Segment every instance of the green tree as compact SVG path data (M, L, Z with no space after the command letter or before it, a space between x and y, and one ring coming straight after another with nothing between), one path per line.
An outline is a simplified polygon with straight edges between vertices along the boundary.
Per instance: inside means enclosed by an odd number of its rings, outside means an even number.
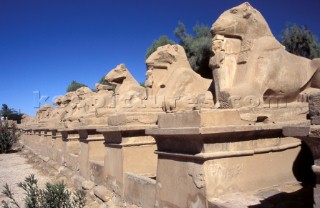
M161 36L160 36L158 40L155 40L152 44L147 50L146 55L146 60L158 47L163 46L169 44L175 44L175 42L174 41L169 39L167 36L163 35Z
M7 121L0 121L0 153L6 153L11 151L13 145L18 141L18 137L19 137L17 128L15 124Z
M101 77L101 79L99 81L100 84L106 85L110 85L110 83L109 82L105 80L105 76Z
M113 90L114 92L116 85L109 83L106 79L105 81L105 76L104 76L100 78L102 79L99 80L99 84L111 86L111 90ZM95 91L96 91L96 89L92 90Z
M305 26L301 26L294 24L288 24L286 28L283 30L281 35L282 43L286 48L287 51L294 54L308 58L312 59L313 58L320 57L320 46L317 40L317 37Z
M87 87L87 85L80 83L79 83L74 80L73 80L69 86L67 87L66 92L70 92L75 91L80 88L83 87Z
M193 69L203 77L208 78L212 78L212 74L211 70L209 66L209 61L212 54L211 48L212 38L209 26L196 24L193 29L194 34L188 34L185 25L181 22L179 22L177 27L174 32L175 36L179 38L180 42L179 44L183 46L185 50L190 64Z
M7 117L13 113L12 111L13 110L9 108L7 104L2 104L1 113L1 114L3 117Z
M1 116L2 116L8 119L9 120L13 120L18 122L16 123L20 123L22 118L22 116L23 114L18 112L14 109L13 108L9 108L7 104L2 104L2 107L0 111Z

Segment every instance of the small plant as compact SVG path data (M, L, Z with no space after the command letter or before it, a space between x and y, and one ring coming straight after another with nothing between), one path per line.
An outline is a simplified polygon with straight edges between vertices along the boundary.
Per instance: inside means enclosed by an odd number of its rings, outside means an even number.
M39 189L37 182L37 178L36 180L33 174L25 178L25 181L18 184L18 187L22 188L25 192L26 196L24 200L25 206L27 208L83 208L86 202L85 195L85 191L79 190L73 193L67 190L64 182L60 182L55 184L46 183L45 189ZM3 208L11 208L10 204L11 205L20 208L19 204L17 202L14 197L14 194L6 183L2 192L8 199L9 197L9 202L3 201L2 200Z
M0 154L2 153L6 153L10 151L14 143L16 143L18 139L17 128L15 124L16 123L11 123L10 125L8 121L0 121Z

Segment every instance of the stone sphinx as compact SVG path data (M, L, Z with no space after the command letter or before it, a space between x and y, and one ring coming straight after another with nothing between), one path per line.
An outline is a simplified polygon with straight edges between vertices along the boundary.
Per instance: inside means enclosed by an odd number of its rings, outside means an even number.
M156 125L159 115L165 113L162 111L169 112L190 111L196 109L199 100L203 101L204 96L209 102L209 106L213 107L213 98L210 89L212 82L212 80L202 78L201 76L194 72L189 63L184 50L180 45L165 45L158 48L155 52L150 55L146 61L147 68L145 85L147 94L145 99L141 100L143 101L142 106L137 107L135 106L129 110L125 111L109 116L108 123L111 126L132 125L143 125L141 126ZM106 79L110 82L111 80Z
M141 99L145 99L146 95L146 91L144 87L140 86L140 85L131 74L124 64L120 64L115 68L108 73L105 77L105 80L114 85L115 85L115 89L114 91L115 96L122 96L118 99L123 100L125 100L129 102L134 102L135 98Z
M71 101L75 99L75 92L69 92L65 94L67 95L61 96L60 96L52 102L55 107L52 111L50 117L47 121L47 126L51 129L58 129L64 126L62 122L63 120L73 108L69 107L72 105L70 105Z
M163 110L169 112L173 111L190 110L199 102L200 96L206 96L207 99L213 107L213 98L210 92L211 88L212 80L203 78L192 69L187 58L185 51L181 45L166 45L164 46L158 47L156 51L150 55L146 61L146 64L148 69L146 75L147 79L145 83L148 99L163 99Z
M128 103L132 104L141 103L141 100L145 98L145 88L140 86L138 82L133 77L124 64L121 64L107 74L105 79L112 84L116 86L114 87L109 85L95 84L96 91L92 92L89 88L85 87L79 88L76 93L78 99L74 99L63 121L66 128L82 128L88 126L91 128L98 126L103 126L107 125L107 116L117 112L118 111L122 112ZM128 112L131 108L125 108Z
M50 104L45 104L39 108L36 113L36 115L34 121L35 122L39 124L39 126L46 126L48 122L48 121L50 118L54 109Z
M136 105L140 105L146 96L146 89L139 84L131 74L124 64L120 64L113 69L105 76L105 80L111 84L115 86L113 94L110 98L105 100L104 104L100 100L99 106L97 109L97 116L109 115L118 111L130 111L134 109Z
M311 60L291 54L286 51L284 46L277 41L270 30L268 24L261 14L248 3L244 3L223 13L212 26L211 31L214 37L212 48L214 55L210 61L210 66L213 71L216 99L221 108L234 108L246 106L246 98L254 99L257 105L268 102L267 100L274 97L281 98L282 102L291 103L297 101L302 93L308 93L320 87L320 59Z
M26 114L23 114L22 117L21 122L21 126L24 127L28 127L28 126L33 124L35 121L34 122L35 118L35 117L30 116Z
M92 100L89 98L91 97L93 93L91 89L87 87L82 87L78 89L71 95L73 95L69 105L67 109L66 108L66 113L62 121L64 125L64 126L69 128L72 127L78 127L80 124L80 119L84 117L83 116L87 114L92 113L91 110Z
M112 112L114 111L114 108L111 108L112 107L113 95L113 87L109 85L95 84L96 91L94 92L84 100L82 105L85 105L85 111L79 119L79 125L83 127L84 126L89 126L94 127L92 126L106 125L108 119L104 116L99 114L99 110L101 109L110 108Z

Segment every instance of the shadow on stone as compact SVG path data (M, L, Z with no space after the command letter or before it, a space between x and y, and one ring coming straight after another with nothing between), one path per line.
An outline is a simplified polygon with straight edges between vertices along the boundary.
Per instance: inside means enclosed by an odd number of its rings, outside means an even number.
M260 205L248 206L251 208L265 208L269 207L276 208L312 208L314 204L314 189L316 181L316 177L312 170L312 165L314 164L314 160L310 148L302 141L301 149L293 165L292 170L297 181L301 182L302 188L294 192L288 193L284 193L284 192L273 195L262 200Z
M313 186L309 184L310 185L303 185L303 188L302 188L297 191L290 193L280 193L267 198L261 201L259 205L249 206L247 207L252 208L312 208L313 206Z

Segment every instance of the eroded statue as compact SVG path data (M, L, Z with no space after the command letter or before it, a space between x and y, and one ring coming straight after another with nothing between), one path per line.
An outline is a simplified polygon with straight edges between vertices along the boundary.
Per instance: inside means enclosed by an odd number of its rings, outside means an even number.
M80 124L80 119L84 117L86 115L90 113L92 113L91 110L92 101L93 100L89 99L92 95L93 93L91 89L87 87L82 87L78 89L74 92L75 97L73 97L71 102L67 109L67 111L62 121L63 122L65 127L78 127Z
M120 64L113 69L105 76L105 80L111 84L116 86L115 87L112 99L108 104L108 106L98 109L98 115L110 114L110 112L122 111L125 110L125 111L129 110L135 106L141 104L142 100L144 100L146 96L146 89L139 84L132 75L126 67L125 64Z
M163 109L168 112L169 111L190 110L200 100L197 100L200 95L209 97L209 101L213 107L213 99L210 91L212 80L203 78L192 69L187 58L185 51L181 45L166 45L164 46L158 47L156 51L150 55L146 61L146 64L148 68L146 75L147 78L145 84L147 91L147 95L148 99L153 99L155 98L164 100Z
M52 113L54 109L50 104L45 104L39 108L36 113L35 119L35 123L36 122L40 124L45 125L50 117L51 117Z
M266 21L259 11L255 9L248 3L244 3L238 6L224 12L212 26L211 31L214 37L212 48L214 55L210 61L210 66L213 71L216 98L221 108L234 108L246 105L246 98L262 103L271 98L282 98L281 100L288 103L297 101L302 93L307 93L315 89L320 88L320 59L315 59L311 60L291 54L286 51L284 46L280 44L272 34Z

